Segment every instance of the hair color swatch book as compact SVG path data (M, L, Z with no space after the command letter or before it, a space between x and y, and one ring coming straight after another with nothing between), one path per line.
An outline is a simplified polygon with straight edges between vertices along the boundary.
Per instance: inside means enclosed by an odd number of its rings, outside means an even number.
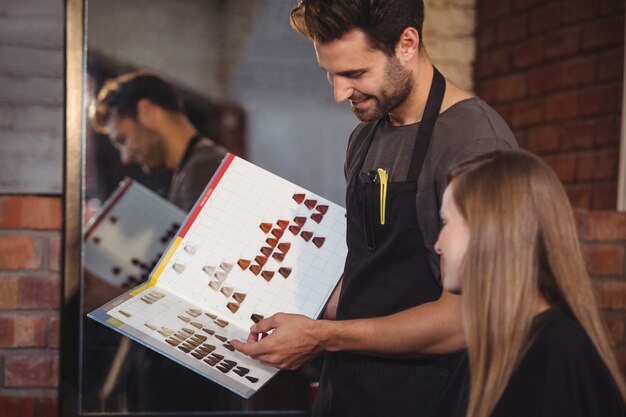
M137 285L145 281L185 219L187 213L139 183L126 178L104 204L98 214L92 218L86 228L84 239L84 266L88 272L116 287Z
M152 273L148 282L121 296L93 312L89 316L247 398L263 386L279 370L264 365L234 350L230 343L232 339L246 340L252 323L278 312L298 313L313 318L318 317L341 277L347 252L345 233L346 228L345 209L229 153Z

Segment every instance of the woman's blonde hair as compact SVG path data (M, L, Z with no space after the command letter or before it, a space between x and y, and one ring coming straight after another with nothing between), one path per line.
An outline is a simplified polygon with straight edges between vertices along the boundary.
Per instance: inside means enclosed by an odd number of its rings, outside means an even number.
M552 169L539 158L525 151L506 151L487 154L462 165L450 173L448 180L452 188L453 201L466 222L470 232L470 241L461 267L463 312L470 367L470 390L467 417L486 417L491 414L528 346L532 321L536 312L538 295L542 296L552 305L559 304L573 315L585 330L608 369L625 403L626 391L597 309L591 285L581 253L572 210L563 187Z

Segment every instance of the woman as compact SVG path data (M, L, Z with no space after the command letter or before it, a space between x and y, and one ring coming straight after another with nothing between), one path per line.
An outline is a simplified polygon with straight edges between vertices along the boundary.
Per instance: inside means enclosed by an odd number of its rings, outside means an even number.
M459 372L450 385L465 392L461 397L448 391L441 405L448 411L438 410L437 414L476 417L551 416L624 416L626 391L599 315L578 242L578 237L567 196L555 173L537 157L527 152L508 151L488 154L461 165L448 176L449 184L444 193L441 212L443 226L435 249L442 257L445 289L455 293L462 293L464 325L468 349L469 377Z

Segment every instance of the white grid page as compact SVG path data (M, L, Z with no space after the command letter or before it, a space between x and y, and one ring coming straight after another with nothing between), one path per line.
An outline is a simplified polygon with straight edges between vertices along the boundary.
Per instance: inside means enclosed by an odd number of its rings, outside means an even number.
M345 209L239 158L235 157L162 273L157 284L206 309L211 310L246 329L252 324L251 315L255 313L266 317L279 311L299 313L312 317L318 315L342 273L347 251L345 240ZM271 232L266 234L260 227L260 223L272 223L274 229L278 229L277 220L288 220L290 226L295 226L294 219L297 215L307 218L301 230L310 232L314 235L308 242L299 235L295 235L286 227L278 242L291 244L282 262L270 256L261 270L275 272L269 282L260 275L256 276L249 269L243 270L236 264L241 258L254 262L256 256L263 256L260 248L269 246L265 240L274 237ZM202 271L205 266L219 268L222 261L235 265L216 291L208 286L215 278ZM310 209L294 200L294 194L304 194L306 199L316 200L317 204ZM321 204L329 208L318 225L311 217ZM234 293L245 294L245 298L240 304L228 296L230 287ZM280 267L293 268L287 279L278 272ZM234 314L226 307L229 302L238 304L238 310ZM312 241L315 237L326 238L319 249ZM196 249L193 253L186 252L185 247ZM276 245L271 254L279 252ZM226 295L219 290L226 287ZM175 263L179 270L174 269Z
M270 379L276 372L275 368L265 366L239 352L230 350L224 347L224 341L217 338L222 336L228 340L234 339L245 340L247 336L247 331L229 323L222 326L217 325L215 320L207 316L206 312L162 288L153 287L145 290L108 311L109 315L123 322L143 334L141 339L145 341L145 335L157 340L156 347L172 356L185 357L187 362L205 373L219 374L214 367L209 365L201 359L210 358L210 354L200 359L195 358L189 354L183 354L179 347L180 343L173 347L166 341L174 334L179 334L185 329L189 329L195 334L205 338L204 343L214 346L211 354L221 354L225 359L235 361L238 365L250 369L248 376L259 379L254 382L230 372L231 378L252 389L257 389ZM162 298L149 303L145 302L146 297L159 292ZM194 308L198 309L199 315L190 315L189 311ZM158 333L166 329L170 330L168 334ZM187 318L189 322L183 321L181 317ZM214 333L209 333L206 328Z

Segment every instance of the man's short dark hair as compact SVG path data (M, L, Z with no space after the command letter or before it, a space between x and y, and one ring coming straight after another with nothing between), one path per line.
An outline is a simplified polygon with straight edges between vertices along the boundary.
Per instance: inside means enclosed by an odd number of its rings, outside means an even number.
M424 5L423 0L301 0L291 12L290 18L292 26L300 33L315 42L326 43L339 39L352 29L360 29L366 34L372 48L380 50L389 56L394 56L396 47L401 35L408 26L416 29L420 38L420 48L422 44L422 29L424 17Z
M182 101L172 86L157 75L144 71L136 71L106 81L98 94L91 118L92 125L97 131L106 133L106 127L113 114L119 117L129 117L133 119L137 119L137 103L144 98L168 111L179 113L183 112Z

